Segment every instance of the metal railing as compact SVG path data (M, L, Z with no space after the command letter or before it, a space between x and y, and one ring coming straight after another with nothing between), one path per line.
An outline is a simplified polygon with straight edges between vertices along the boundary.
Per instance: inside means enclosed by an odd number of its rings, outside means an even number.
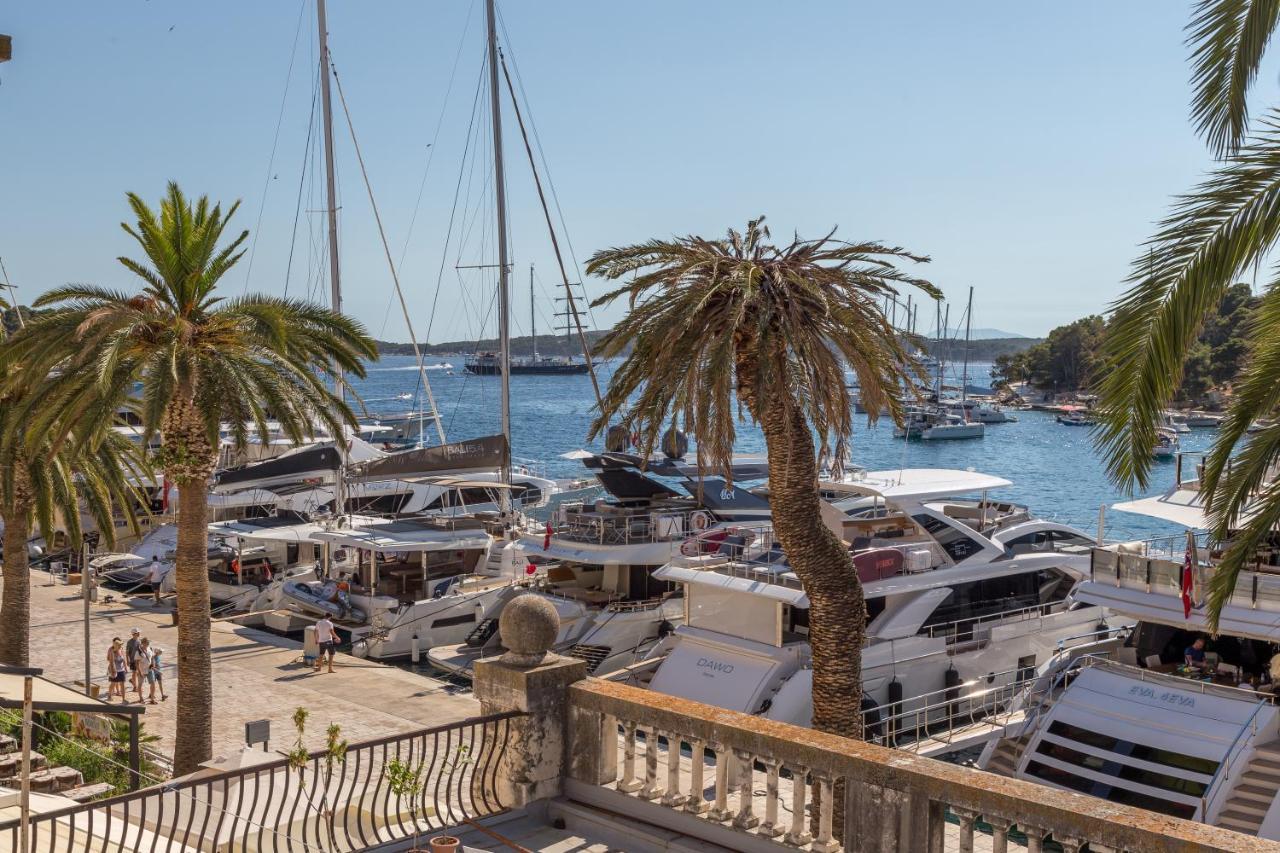
M468 820L505 811L498 797L497 776L510 736L510 721L521 714L509 712L349 745L343 758L330 763L323 751L312 753L301 767L282 759L206 776L198 775L100 801L46 812L31 819L30 851L115 850L181 851L203 849L356 851L459 825ZM416 792L393 793L387 765L398 760L419 774ZM19 850L20 819L0 822L0 847Z
M982 723L997 725L1016 716L1015 700L1036 677L1035 669L1023 667L990 674L895 702L889 702L863 712L863 720L870 739L908 751L918 752L929 744L949 742L955 735Z
M1237 757L1247 744L1244 738L1247 733L1251 738L1257 734L1257 718L1260 711L1269 704L1266 700L1258 700L1248 719L1241 726L1205 790L1205 795L1201 797L1200 820L1208 823L1210 810L1222 792L1230 787L1227 783L1233 759Z
M1142 553L1119 552L1114 546L1094 548L1091 555L1091 580L1154 593L1180 595L1185 559L1186 537L1172 537L1179 542L1181 550L1165 555L1169 547L1148 548ZM1255 609L1280 610L1280 566L1273 571L1240 571L1230 603ZM1199 598L1217 568L1210 555L1212 543L1202 533L1197 539L1200 558L1193 566L1194 584Z
M933 638L944 636L953 640L972 639L984 628L1016 621L1026 621L1043 618L1066 609L1066 604L1063 600L1027 606L989 614L974 618L957 620L928 626L924 631L924 635Z
M661 509L657 508L631 509L619 507L614 511L600 512L584 504L561 504L558 516L545 523L535 524L525 532L533 534L544 534L546 524L550 524L553 535L572 541L608 545L643 544L666 541L680 542L695 531L695 516L704 515L712 525L716 523L714 517L704 510Z

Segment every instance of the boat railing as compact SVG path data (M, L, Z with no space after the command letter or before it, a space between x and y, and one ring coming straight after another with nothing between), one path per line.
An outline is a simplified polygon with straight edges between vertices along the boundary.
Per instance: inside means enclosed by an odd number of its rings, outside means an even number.
M973 638L983 628L990 628L997 624L1006 624L1011 622L1037 620L1066 608L1064 602L1057 601L1027 606L990 614L975 618L957 620L928 626L923 634L933 639L941 636L954 640Z
M562 503L555 517L546 522L534 524L528 532L536 534L544 532L549 524L553 535L572 541L608 545L644 544L663 541L680 542L692 532L716 523L714 517L704 510L611 507L605 511L583 503Z
M1169 539L1093 548L1091 556L1091 577L1093 581L1152 593L1177 596L1181 594L1186 558L1186 536L1176 536ZM1241 570L1229 603L1256 609L1280 611L1280 567L1265 566L1260 560L1253 570ZM1198 606L1217 567L1216 552L1221 545L1208 538L1208 534L1198 534L1197 539L1198 555L1193 564L1193 594ZM1171 539L1181 543L1181 553L1173 549Z
M1200 820L1207 823L1212 808L1216 803L1221 793L1230 788L1229 777L1234 762L1238 763L1240 755L1257 733L1258 727L1257 720L1260 710L1269 704L1265 699L1257 699L1255 707L1248 718L1241 726L1201 797Z
M1006 725L1020 713L1016 700L1036 676L1034 668L1022 667L993 673L904 699L889 702L863 711L863 720L869 735L897 748L917 752L933 744L944 744L973 733L975 727L983 723L994 728Z

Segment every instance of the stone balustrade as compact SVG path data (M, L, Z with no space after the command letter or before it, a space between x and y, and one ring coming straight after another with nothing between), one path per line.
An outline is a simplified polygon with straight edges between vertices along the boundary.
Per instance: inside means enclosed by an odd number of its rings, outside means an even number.
M652 692L618 683L589 678L569 685L568 797L584 796L584 786L594 786L643 804L645 809L663 808L739 834L738 850L758 849L752 842L818 851L922 851L942 853L948 820L962 853L974 851L976 832L987 832L993 853L1006 853L1011 836L1030 851L1041 851L1048 837L1065 851L1280 851L1280 844L1079 794L1050 788ZM834 795L843 786L843 832L836 833Z

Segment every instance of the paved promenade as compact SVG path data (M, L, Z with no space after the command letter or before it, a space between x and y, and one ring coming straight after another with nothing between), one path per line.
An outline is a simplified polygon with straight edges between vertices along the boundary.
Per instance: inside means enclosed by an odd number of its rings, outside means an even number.
M340 723L344 737L353 742L455 721L479 714L479 706L469 693L440 681L349 655L338 655L334 673L315 673L302 662L301 644L263 631L215 622L212 635L214 679L214 755L230 754L242 747L246 720L271 719L272 750L292 747L292 713L300 706L311 712L307 741L310 747L320 747L328 723ZM165 651L165 682L169 701L148 707L142 719L145 731L161 738L152 748L171 755L176 730L175 697L181 674L177 670L177 630L170 615L171 598L157 609L149 596L122 597L119 593L102 587L98 603L91 605L91 674L105 696L106 651L112 637L127 639L133 626ZM31 664L44 668L46 677L70 685L83 679L83 607L78 587L50 586L48 574L33 571ZM103 601L108 594L116 598L111 604Z

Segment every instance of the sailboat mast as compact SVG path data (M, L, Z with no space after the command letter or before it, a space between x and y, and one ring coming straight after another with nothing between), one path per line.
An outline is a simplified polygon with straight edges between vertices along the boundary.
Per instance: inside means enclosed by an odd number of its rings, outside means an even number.
M501 474L502 484L509 484L511 479L510 455L511 441L510 406L510 359L508 251L507 216L498 67L498 49L496 31L496 16L494 0L486 0L488 55L495 195L497 211L497 234L499 277L498 293L501 385L501 420L502 432L507 445L507 452ZM501 489L500 508L504 518L510 513L510 497L508 489Z
M967 398L967 370L969 358L969 346L971 330L971 320L973 291L973 287L970 286L968 304L966 311L966 346L964 352L962 375L961 379L962 401L962 407ZM966 412L965 419L967 422L967 410L963 410Z
M331 292L331 309L336 312L342 311L340 278L334 152L334 143L330 86L331 65L327 37L326 0L317 0L317 18L319 42L320 79L326 172L326 200L328 224L328 244ZM344 381L340 370L334 378L334 392L340 398L344 397Z
M534 286L534 265L530 264L530 304L531 326L532 354L535 364L538 356L537 350L536 333L536 316Z

